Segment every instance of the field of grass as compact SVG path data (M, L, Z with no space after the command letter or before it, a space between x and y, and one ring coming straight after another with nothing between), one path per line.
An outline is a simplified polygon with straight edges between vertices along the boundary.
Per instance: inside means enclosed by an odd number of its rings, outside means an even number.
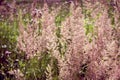
M32 1L26 0L27 2L22 1L24 0L9 1L5 0L7 1L0 5L0 80L120 80L120 5L120 1L118 0L112 1L114 0L74 0L68 1L64 0L64 1L58 3L54 1L51 3L48 1L47 3L40 1L40 2L36 0L32 2Z

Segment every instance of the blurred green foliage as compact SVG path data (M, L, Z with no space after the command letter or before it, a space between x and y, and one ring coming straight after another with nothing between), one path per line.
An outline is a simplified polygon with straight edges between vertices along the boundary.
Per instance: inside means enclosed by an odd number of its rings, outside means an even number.
M55 18L55 23L57 28L56 31L56 35L58 39L57 40L58 46L58 50L62 57L63 56L64 56L65 53L67 48L67 44L65 40L64 42L62 39L61 28L65 26L61 26L62 22L65 21L66 18L70 16L70 4L68 3L62 6L61 7L61 8L56 17Z
M5 75L5 79L12 78L10 79L14 78L12 75L8 74L8 70L9 71L16 68L16 64L15 62L17 57L15 56L18 54L16 54L18 50L17 50L16 46L17 42L18 30L17 26L18 28L18 22L16 21L12 22L8 21L1 21L0 24L0 74L2 73L4 77Z
M9 49L13 49L16 45L14 44L16 44L16 40L18 35L18 30L17 29L18 25L17 21L12 22L14 23L6 22L0 22L0 47L4 46L2 45L7 45L5 46Z
M38 53L38 55L29 60L21 61L19 61L20 68L22 72L23 72L25 76L25 80L46 80L48 75L48 74L53 73L51 74L52 80L59 80L58 77L59 74L58 63L57 59L51 56L52 55L46 52L43 52L43 54L42 52L40 56ZM50 73L47 68L48 68L48 66L49 64L51 68Z
M110 18L112 27L114 28L115 26L115 16L114 18L115 8L114 7L110 5L108 11L108 17Z
M84 12L85 10L84 15L85 16L84 23L85 33L89 40L90 43L92 40L92 39L94 32L94 21L96 20L91 17L91 12L93 11L85 9Z

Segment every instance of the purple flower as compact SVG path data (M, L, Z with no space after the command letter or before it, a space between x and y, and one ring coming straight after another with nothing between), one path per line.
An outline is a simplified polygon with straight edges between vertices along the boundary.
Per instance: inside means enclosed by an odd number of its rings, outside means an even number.
M9 51L4 51L6 52L4 53L9 55L11 52Z

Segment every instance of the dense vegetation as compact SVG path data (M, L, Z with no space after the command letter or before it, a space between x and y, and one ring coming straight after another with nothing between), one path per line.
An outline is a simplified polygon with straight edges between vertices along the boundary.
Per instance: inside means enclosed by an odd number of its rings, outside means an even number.
M32 0L0 0L0 80L120 80L120 0Z

